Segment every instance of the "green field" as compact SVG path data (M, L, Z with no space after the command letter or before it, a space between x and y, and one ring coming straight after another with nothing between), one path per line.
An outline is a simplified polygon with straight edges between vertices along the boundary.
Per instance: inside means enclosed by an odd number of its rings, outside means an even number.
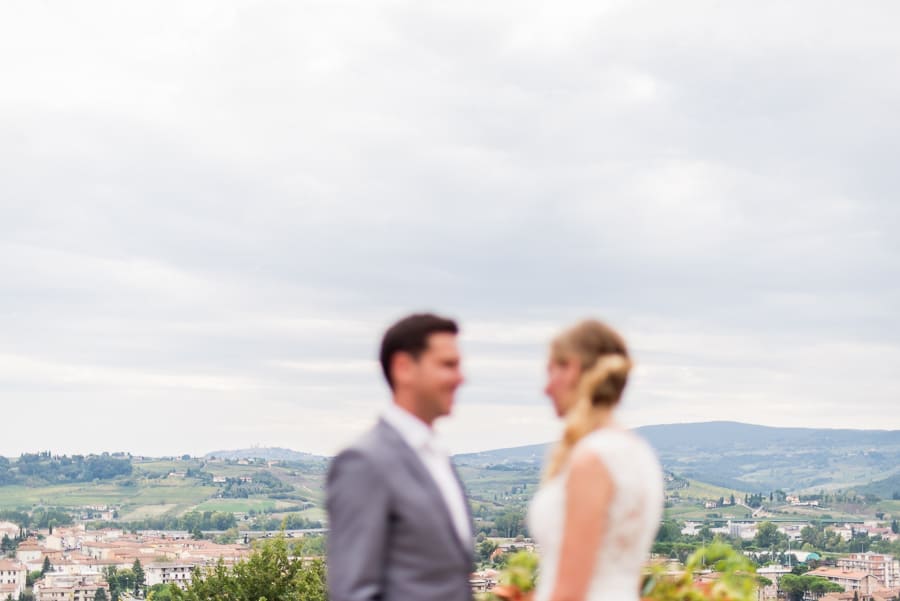
M900 500L886 500L878 503L877 506L878 511L889 513L895 517L900 517Z
M299 512L298 511L299 515L310 520L319 521L327 521L327 513L324 508L318 507L313 507Z
M39 487L8 486L0 487L0 508L28 508L38 505L43 505L74 508L86 506L109 505L121 506L123 514L136 512L145 506L168 505L167 511L174 509L182 511L200 503L212 496L218 489L214 487L198 486L196 481L180 479L141 480L136 486L123 486L110 482ZM159 515L158 511L144 509L143 513Z
M197 461L154 460L150 461L134 461L133 464L136 472L145 472L149 474L165 474L169 472L183 472L189 469L198 469L203 465Z
M120 516L123 521L136 521L148 518L155 518L163 516L169 513L174 513L178 511L178 505L174 504L160 504L158 505L145 505L136 507L128 511L128 513L124 513Z
M308 473L298 469L263 465L241 465L215 462L207 463L197 460L186 461L164 460L133 461L134 472L130 477L96 482L41 486L0 486L0 509L29 509L42 505L74 509L89 506L111 506L119 508L120 520L133 521L166 515L180 515L192 510L240 513L257 512L275 512L311 503L321 505L324 501L324 470L312 468ZM295 488L295 492L286 494L284 499L272 499L261 495L247 499L229 499L215 498L223 486L205 484L197 478L164 477L171 472L185 472L190 469L202 470L216 477L236 478L242 476L253 476L263 471L269 472Z
M713 485L695 480L689 480L689 487L682 489L678 489L670 492L678 492L681 498L688 498L714 500L721 498L729 499L730 495L734 495L738 500L743 499L745 492Z
M213 511L237 513L246 513L252 510L259 512L275 510L277 506L276 502L270 499L260 498L252 498L248 499L209 499L193 508L199 511Z
M729 519L746 519L751 510L743 506L727 506L714 509L707 509L697 503L683 502L674 506L665 508L665 515L666 519L683 520ZM718 518L711 518L712 513L721 517Z

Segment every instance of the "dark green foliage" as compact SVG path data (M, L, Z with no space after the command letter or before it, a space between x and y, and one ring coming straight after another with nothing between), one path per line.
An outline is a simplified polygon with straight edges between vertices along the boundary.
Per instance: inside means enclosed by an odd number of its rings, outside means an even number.
M119 570L113 566L107 566L103 571L104 576L109 586L111 601L118 601L120 596L123 592L127 592L133 589L134 579L133 571L128 569L123 570Z
M521 534L527 537L527 530L525 524L525 514L523 510L516 508L511 508L496 516L494 520L495 527L499 535L503 537L511 538Z
M176 584L158 584L150 587L147 597L148 601L178 601L184 598L183 592L181 590Z
M765 521L758 524L757 534L754 539L754 543L761 548L769 548L784 543L787 539L786 535L779 532L777 526L771 522Z
M135 596L145 586L145 574L139 559L135 559L132 567L132 571L134 579L133 585L133 589Z
M292 530L317 529L323 526L321 522L309 519L297 514L292 513L280 518L273 517L269 518L261 517L256 519L252 524L250 529L259 531L264 530L272 531L281 529Z
M34 483L90 482L96 480L102 480L131 475L133 469L130 458L125 457L121 458L111 456L107 453L96 455L51 456L48 452L36 454L22 454L9 473L16 472L15 482L24 480Z
M187 601L326 601L327 593L324 562L317 560L305 564L301 561L290 558L284 537L280 536L262 544L247 560L237 563L231 570L221 561L208 570L195 570L193 580L182 597Z
M238 522L231 512L192 511L180 516L162 516L124 523L120 522L95 522L90 524L92 528L112 527L123 528L130 530L181 530L185 531L204 530L227 530L236 526Z
M290 492L294 490L293 486L283 482L268 471L261 471L253 474L251 482L242 481L240 478L228 478L221 492L222 498L247 498L252 495Z
M7 510L2 510L0 513L0 520L13 522L21 527L30 527L30 516L25 511Z
M70 525L75 522L73 516L64 510L56 508L37 507L30 516L27 512L8 510L0 511L0 520L13 522L23 528L39 528L44 529L52 526L63 526Z
M681 540L681 527L677 522L670 520L666 520L661 525L657 533L656 542L666 543L667 542L677 542Z
M17 542L13 539L10 539L8 535L4 534L2 540L0 543L0 552L4 553L15 550L17 546Z
M810 593L817 597L830 592L843 592L844 588L823 578L814 576L803 575L785 574L779 581L779 588L786 593L790 601L801 601L806 593Z
M486 562L490 560L490 557L498 547L497 544L489 540L485 540L481 542L477 548L477 558L482 562Z
M766 497L761 493L757 493L752 495L745 495L745 504L752 508L756 508L761 507Z
M61 509L53 508L45 508L41 507L34 510L31 515L29 528L50 528L54 526L64 526L74 524L74 517L69 513Z

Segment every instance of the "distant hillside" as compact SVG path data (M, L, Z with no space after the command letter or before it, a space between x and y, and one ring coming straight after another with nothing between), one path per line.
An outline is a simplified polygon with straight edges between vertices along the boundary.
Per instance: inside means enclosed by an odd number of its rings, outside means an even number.
M864 446L875 447L900 445L900 430L877 430L782 428L756 425L737 422L716 421L711 422L645 426L638 429L656 448L667 451L688 451L699 449L704 451L756 450L761 446L781 446L787 448L805 447L818 448L829 446Z
M900 500L900 474L896 474L885 479L876 481L864 486L857 488L856 492L860 494L873 494L884 499L891 499Z
M282 461L302 463L318 463L327 461L328 459L324 457L312 454L279 447L261 447L245 449L213 451L205 455L205 459L215 458L231 460L250 459L260 459L268 461Z
M456 465L479 467L500 466L540 466L543 462L549 449L549 444L532 445L473 453L453 455L453 461Z
M764 491L779 489L789 491L858 487L890 477L900 478L900 431L844 430L794 428L778 428L733 422L709 422L646 426L637 430L656 449L665 468L684 477L735 490ZM460 465L484 466L495 465L527 465L541 462L549 450L549 445L531 445L455 456L454 461ZM879 496L890 498L895 480L883 482Z

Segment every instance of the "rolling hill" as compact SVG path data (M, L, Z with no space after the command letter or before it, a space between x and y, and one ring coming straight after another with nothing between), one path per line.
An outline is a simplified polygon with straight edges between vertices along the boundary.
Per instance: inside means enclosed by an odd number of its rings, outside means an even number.
M683 477L738 491L768 491L778 489L789 491L847 488L860 488L880 480L881 497L888 494L895 481L887 478L900 478L900 431L779 428L734 422L708 422L648 426L636 429L656 450L665 468ZM549 445L531 445L520 447L457 455L453 460L459 465L478 466L501 465L512 467L539 464L549 451Z
M53 506L72 508L105 505L117 506L125 519L138 519L196 511L274 512L295 511L302 506L319 518L324 498L324 481L329 458L282 448L253 448L210 452L203 458L136 459L129 456L94 456L78 459L41 454L0 461L0 510ZM831 430L769 427L732 422L648 426L637 430L656 450L665 469L673 475L669 482L682 498L706 498L776 490L797 492L839 489L876 495L889 505L894 494L900 495L900 431ZM522 507L539 483L542 464L549 450L548 443L455 455L453 459L474 501L495 512L510 504Z

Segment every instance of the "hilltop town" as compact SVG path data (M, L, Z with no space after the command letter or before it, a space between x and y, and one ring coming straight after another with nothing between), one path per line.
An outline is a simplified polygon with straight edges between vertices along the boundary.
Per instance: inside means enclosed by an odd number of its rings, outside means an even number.
M0 460L0 601L93 601L150 598L163 601L173 586L184 590L208 569L221 564L227 569L253 556L263 543L283 537L292 561L315 561L324 557L328 526L324 509L324 480L329 458L281 449L252 449L214 452L204 456L141 457L123 453L80 456L56 455L47 451ZM900 449L896 433L792 431L743 426L707 424L655 427L644 430L660 454L665 470L666 508L649 562L677 574L693 551L715 542L725 543L753 561L760 576L759 599L854 601L881 601L900 597L900 491L894 472ZM546 445L458 455L453 459L467 489L475 527L476 561L470 584L475 592L493 589L510 556L519 551L540 551L530 537L525 518L529 501L539 485ZM816 475L810 469L810 458L827 455L831 468ZM717 578L710 569L697 578ZM778 454L789 434L788 451Z

